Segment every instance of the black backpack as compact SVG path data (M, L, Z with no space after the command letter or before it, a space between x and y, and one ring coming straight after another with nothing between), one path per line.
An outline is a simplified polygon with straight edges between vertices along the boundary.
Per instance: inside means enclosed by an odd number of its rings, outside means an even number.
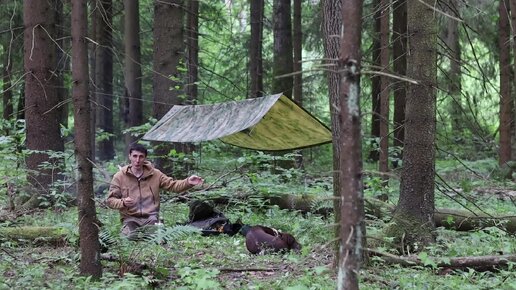
M195 200L190 203L189 210L189 220L188 225L201 229L203 235L217 235L221 233L224 233L232 236L239 232L242 226L242 224L239 219L236 223L231 223L229 219L224 216L224 214L216 210L210 203L199 200Z

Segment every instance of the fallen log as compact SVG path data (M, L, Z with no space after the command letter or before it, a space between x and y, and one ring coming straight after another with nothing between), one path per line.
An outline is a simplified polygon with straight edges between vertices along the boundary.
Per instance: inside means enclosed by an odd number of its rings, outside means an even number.
M69 235L69 231L67 229L59 227L49 227L27 226L21 227L0 227L0 239L14 240L19 241L24 241L47 244L62 244L66 242L66 237Z
M437 208L434 213L434 221L436 226L459 231L468 231L482 229L488 227L497 227L509 233L516 233L516 216L493 216L483 213L479 214L475 214L470 211L456 209L442 208ZM311 212L324 215L326 216L333 211L332 207L325 206L314 207L317 202L326 199L331 199L332 197L321 197L313 195L278 194L278 195L263 197L270 205L276 205L281 209L296 210L305 213ZM366 214L373 216L380 219L390 215L395 211L395 206L386 202L373 198L365 198L364 206Z
M458 257L426 257L422 259L418 256L410 255L412 256L399 256L384 252L379 251L372 249L366 249L370 256L380 257L384 261L388 263L401 265L407 267L425 267L438 268L461 269L472 268L478 270L490 270L495 269L498 267L504 267L511 263L516 263L516 255L494 255L480 256Z
M0 223L6 222L8 221L12 221L16 220L19 216L21 216L33 213L39 211L39 209L31 209L27 210L0 210Z
M489 227L495 227L500 228L510 233L516 233L516 216L491 216L483 213L475 215L469 211L453 209L439 208L434 213L434 220L437 227L441 226L448 229L452 229L460 231L467 231Z

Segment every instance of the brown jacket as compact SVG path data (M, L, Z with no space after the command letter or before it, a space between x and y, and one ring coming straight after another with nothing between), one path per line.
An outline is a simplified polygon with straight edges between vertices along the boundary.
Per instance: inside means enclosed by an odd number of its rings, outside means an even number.
M131 165L127 165L115 174L110 185L109 193L106 202L108 206L113 209L119 209L122 220L129 217L146 218L150 216L158 216L160 205L160 189L176 192L182 192L194 186L188 183L187 179L181 180L176 180L166 175L159 170L153 167L151 163L147 161L143 165L143 173L142 177L138 178L132 173L130 169ZM129 207L124 206L121 198L130 197L136 200L136 205Z

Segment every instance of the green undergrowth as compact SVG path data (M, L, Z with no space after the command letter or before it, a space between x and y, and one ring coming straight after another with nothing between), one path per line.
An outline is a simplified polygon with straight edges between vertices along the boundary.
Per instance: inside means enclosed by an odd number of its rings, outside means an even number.
M104 208L98 208L98 219L104 223L102 231L106 231L118 242L114 245L108 246L108 254L116 258L111 261L103 261L104 275L99 282L77 275L78 249L74 242L76 238L71 238L69 244L63 247L43 247L35 248L22 241L18 243L3 242L4 252L8 254L0 263L0 271L4 280L0 284L0 289L9 289L15 286L27 289L34 288L68 289L71 287L89 289L139 289L143 287L169 289L265 289L295 286L299 289L329 289L334 287L333 274L328 269L332 261L330 249L323 247L324 243L331 239L331 234L322 218L314 216L305 217L297 213L284 211L273 208L258 213L254 213L240 208L226 208L224 212L233 222L237 217L247 224L260 224L274 227L295 235L303 246L302 252L298 253L250 256L246 249L243 235L234 235L202 236L194 232L160 244L147 241L130 241L119 237L120 222L117 212ZM167 202L162 205L166 228L173 228L178 223L186 221L188 214L187 204ZM75 220L76 212L72 210L58 214L47 211L25 219L24 223L50 224L55 216ZM59 226L67 226L61 222ZM146 265L143 269L140 264Z
M218 164L209 159L200 164L198 174L204 177L207 188L194 190L181 198L174 194L163 194L161 212L166 224L157 234L142 241L121 239L119 213L104 206L104 195L97 196L97 216L100 223L103 248L103 277L97 281L79 275L78 215L75 207L61 206L32 212L1 223L0 227L55 226L67 229L66 242L52 245L20 240L10 240L0 236L0 289L298 289L335 289L337 276L333 268L333 213L326 216L305 212L283 210L276 206L270 206L264 197L277 194L305 195L318 197L310 202L311 209L332 208L332 173L328 170L309 168L310 172L299 170L287 170L272 174L269 167L270 155L259 154L242 158L222 159ZM360 289L516 289L516 272L511 265L490 271L479 271L472 269L455 270L435 267L435 258L512 254L516 252L516 240L513 235L494 227L470 232L458 232L441 228L436 231L437 242L418 254L425 263L424 267L401 267L374 256L360 271ZM461 209L467 208L499 215L513 215L515 207L512 197L513 181L496 178L496 162L491 160L460 162L446 160L437 162L436 171L440 177L436 179L436 206ZM221 211L233 222L240 220L245 224L270 226L293 234L303 247L300 253L251 256L246 250L244 237L240 235L201 236L198 232L180 226L188 220L188 204L183 199L225 200L225 204L217 204L217 209ZM371 169L366 171L364 179L364 193L366 197L386 196L388 203L395 205L398 199L399 185L398 173L395 169L388 187L384 187ZM390 221L389 217L377 218L367 215L367 233L368 241L373 241ZM386 246L375 250L396 254L393 249ZM0 195L1 208L6 204L5 195Z
M99 282L78 275L79 251L77 245L76 229L68 244L61 246L35 246L25 242L2 242L2 258L0 262L0 289L231 289L335 289L336 275L332 269L333 253L328 243L332 238L331 217L327 220L315 215L306 215L274 208L252 211L243 206L220 208L232 221L239 218L246 224L261 224L275 227L294 234L303 246L301 253L250 256L245 248L244 239L241 235L230 236L224 235L203 237L193 231L162 244L146 241L137 242L121 239L118 234L120 227L118 212L102 207L98 207L98 217L103 223L102 232L108 232L118 243L108 246L107 255L111 256L111 260L103 260L103 277ZM360 271L361 289L515 289L516 274L511 265L495 272L482 272L471 269L455 270L427 267L416 267L410 268L389 264L379 258L372 258L367 266ZM516 242L513 236L494 228L473 232L456 232L440 228L437 232L437 242L423 252L429 257L453 257L516 253ZM77 214L74 209L58 213L49 210L23 218L23 224L44 225L58 225L69 228L73 231ZM188 208L187 204L168 201L162 207L166 228L172 228L187 219ZM373 235L385 225L383 221L371 220L368 224L368 236ZM378 249L388 253L392 249ZM426 262L431 265L432 261L428 258Z

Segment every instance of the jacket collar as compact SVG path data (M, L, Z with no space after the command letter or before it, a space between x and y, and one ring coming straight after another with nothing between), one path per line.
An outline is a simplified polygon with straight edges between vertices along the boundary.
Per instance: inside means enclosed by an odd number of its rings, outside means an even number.
M146 178L154 174L154 167L151 162L147 161L146 160L143 164L143 176L139 177L142 179ZM131 169L132 165L128 164L130 165L127 165L122 168L122 172L127 175L130 175L136 177L132 172L130 169Z

